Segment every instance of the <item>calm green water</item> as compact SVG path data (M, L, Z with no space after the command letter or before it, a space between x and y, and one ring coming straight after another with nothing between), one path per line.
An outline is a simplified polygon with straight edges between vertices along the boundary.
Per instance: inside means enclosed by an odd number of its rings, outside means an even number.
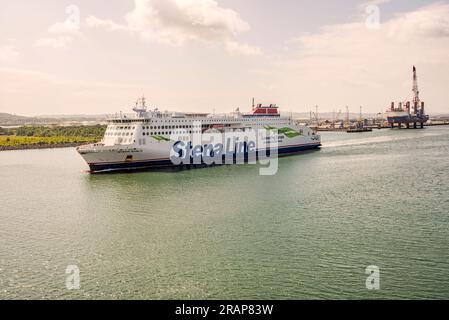
M115 299L262 299L449 298L449 126L415 131L399 131L383 130L365 134L323 133L324 146L321 151L280 159L278 175L260 177L256 166L227 166L174 173L141 173L92 176L83 171L88 169L73 149L0 152L0 298ZM367 291L365 268L373 264L381 268L380 291ZM77 265L81 273L81 289L72 291L65 289L67 265Z

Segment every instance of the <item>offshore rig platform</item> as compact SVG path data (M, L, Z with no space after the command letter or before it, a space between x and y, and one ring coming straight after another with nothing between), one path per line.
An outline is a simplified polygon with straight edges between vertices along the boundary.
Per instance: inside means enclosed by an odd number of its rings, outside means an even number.
M386 115L387 120L392 129L396 126L400 129L402 129L404 124L407 129L412 127L416 129L417 127L424 128L425 123L429 120L429 116L425 114L425 106L424 102L420 100L419 93L417 71L416 67L413 65L413 93L414 97L412 102L408 101L400 102L398 107L396 109L394 101L391 104L391 108L387 110Z

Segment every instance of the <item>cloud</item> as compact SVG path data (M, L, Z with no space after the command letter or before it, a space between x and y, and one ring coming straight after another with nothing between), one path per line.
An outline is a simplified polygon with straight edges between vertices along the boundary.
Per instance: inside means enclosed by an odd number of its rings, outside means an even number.
M289 58L279 62L273 68L273 81L281 83L279 96L300 96L305 105L321 104L324 108L343 108L350 103L355 109L361 104L373 111L385 109L389 101L405 99L411 91L411 66L417 65L421 80L423 98L430 97L429 105L442 109L449 97L444 87L449 81L449 62L447 58L449 50L449 5L439 3L420 8L410 12L404 12L381 24L379 29L374 30L367 27L364 21L358 17L354 22L324 26L319 32L300 35L295 39L297 46L293 53L289 53Z
M251 46L247 44L229 40L225 44L225 49L232 55L244 55L249 56L254 55L258 55L262 54L262 53L261 49L257 47Z
M449 5L436 4L424 8L418 11L408 13L398 17L395 21L393 21L387 25L388 30L391 37L397 37L406 41L414 38L419 39L423 39L427 38L434 39L448 40L449 36Z
M75 38L82 38L82 33L80 32L79 13L79 9L75 6L69 6L67 9L67 13L72 13L66 21L53 24L48 29L49 37L44 37L39 39L35 41L36 46L43 47L49 47L57 49L63 48L69 46L73 42Z
M80 31L80 26L70 20L68 20L62 23L56 23L49 27L48 31L51 33L56 34L71 34L76 36L79 35Z
M72 37L64 36L58 36L60 37L52 38L41 38L36 41L36 46L43 47L49 47L53 48L58 49L66 47L72 43L73 42L73 38Z
M17 50L13 46L9 45L3 45L5 46L0 46L0 63L11 63L17 61L19 54Z
M426 57L425 50L413 51L406 47L402 47L402 45L416 45L420 43L424 44L430 41L435 41L448 40L449 36L449 5L443 5L439 4L425 7L415 11L401 14L381 25L381 30L371 30L362 22L357 22L323 27L319 33L303 35L295 39L301 45L301 51L306 55L314 55L330 57L356 57L358 61L373 57L372 52L380 53L382 57L386 55L392 57L391 51L388 52L384 49L392 49L404 53L396 55L398 57L405 56L417 57L421 60ZM430 52L433 48L428 48Z
M78 80L66 75L59 75L25 69L11 68L0 68L2 85L0 87L0 110L7 112L32 115L47 114L73 114L92 113L93 108L98 113L109 113L122 110L128 112L123 106L129 105L132 99L136 97L137 93L150 92L149 85L114 82L109 81L103 82L88 80Z
M102 27L111 31L126 30L139 35L142 39L151 40L178 46L193 41L222 45L227 51L233 54L240 54L251 55L260 54L260 49L237 41L236 36L250 30L249 24L241 18L239 14L233 10L220 7L215 0L135 0L135 8L125 16L126 24L121 25L109 20L105 20L92 16L86 20L89 27Z
M108 20L100 19L94 16L90 16L86 19L86 23L88 27L97 28L103 28L110 31L128 31L129 29L127 26L118 24L112 21L113 20Z

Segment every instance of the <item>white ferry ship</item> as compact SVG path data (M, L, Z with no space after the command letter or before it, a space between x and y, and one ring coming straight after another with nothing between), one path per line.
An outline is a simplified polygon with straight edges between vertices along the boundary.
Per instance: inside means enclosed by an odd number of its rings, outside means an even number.
M110 119L104 137L101 142L78 147L77 151L82 156L89 166L92 173L149 169L153 168L214 165L228 163L223 161L230 158L235 161L238 153L243 154L246 162L252 153L258 158L262 152L268 154L274 151L280 156L295 154L307 150L320 148L322 139L311 128L301 125L291 117L281 116L276 105L253 105L251 113L241 113L238 108L235 112L225 115L160 112L158 109L148 110L144 98L140 98L136 103L133 116L119 115ZM257 131L263 131L270 132L265 145L261 146L246 140L238 146L233 142L232 148L223 144L210 145L210 135L225 135L232 134L249 135ZM195 152L201 156L192 160L192 156ZM173 155L179 157L174 160ZM208 161L204 160L209 155ZM210 161L212 156L215 161Z

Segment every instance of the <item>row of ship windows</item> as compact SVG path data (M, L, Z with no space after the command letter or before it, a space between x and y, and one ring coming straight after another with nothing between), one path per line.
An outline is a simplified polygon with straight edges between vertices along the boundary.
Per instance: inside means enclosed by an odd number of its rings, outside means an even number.
M175 134L188 134L201 133L201 130L180 130L176 131L165 131L159 132L155 131L147 132L142 132L143 137L144 136L147 135L147 136L151 134L151 135L155 134L156 135L171 135L172 133ZM251 132L254 130L251 128L240 128L242 129L238 129L238 131L245 132Z
M283 121L269 121L266 123L253 123L253 125L257 125L276 124L291 124L291 122L287 120ZM230 122L231 121L226 121L224 120L219 122L215 121L197 121L199 122L203 124L203 125L218 124ZM196 121L186 121L191 124ZM237 124L242 121L236 121L238 122L232 121L236 124ZM169 121L165 121L162 123L172 123ZM185 127L185 125L179 125L180 129L182 127ZM145 129L145 125L141 128ZM187 125L190 127L192 127L192 125ZM250 121L248 120L243 120L246 121ZM178 124L176 127L178 128ZM172 126L173 128L176 126ZM158 122L156 121L155 121L156 123Z
M114 126L116 127L111 127L107 129L110 130L133 130L135 129L134 125L133 127L124 127Z
M141 127L145 130L166 129L180 129L193 128L193 126L189 125L184 125L182 126L147 126ZM133 134L129 132L115 132L114 129L109 129L111 130L107 130L105 134L108 136L128 136ZM155 134L161 135L167 134L171 134L171 131L167 132L155 132L153 131L150 133ZM118 129L125 130L131 130L136 129L133 127L121 127L116 129L120 130ZM201 131L197 130L189 131L183 131L180 133L201 133L199 132ZM261 126L259 125L254 125L257 126ZM142 134L145 135L145 133Z
M151 119L134 121L129 120L127 121L114 121L114 123L122 123L139 122L168 123L188 123L193 121L210 122L215 122L219 121L224 123L235 122L235 123L244 121L245 122L251 122L258 121L256 122L264 121L268 121L271 123L287 122L290 120L280 120L279 117L264 117L263 119L257 118L258 119L253 118L235 119L214 119L204 118L185 120L155 120Z
M173 131L159 131L161 132L152 131L151 133L149 132L143 132L142 135L145 136L145 135L149 136L150 134L153 135L171 135ZM117 137L133 136L133 134L128 132L118 133L108 132L110 133L106 133L106 136ZM178 134L186 134L199 133L202 131L198 130L191 130L189 131L185 131L173 132L173 133Z
M105 136L112 136L116 137L127 136L133 136L133 134L129 132L106 132ZM172 131L152 131L150 132L142 132L143 136L152 134L159 135L171 135ZM184 134L201 133L201 131L199 130L183 130L181 131L177 131L173 132L173 133L178 134ZM249 128L243 128L243 132L249 131L253 131ZM152 128L154 127L149 127ZM163 126L162 129L164 128Z
M132 137L132 133L128 132L124 133L126 132L121 132L123 133L119 132L118 133L112 132L108 132L104 134L107 136L129 136L131 135Z
M195 130L191 131L179 131L173 132L175 134L187 134L198 133L202 132L198 130ZM165 132L151 132L151 135L171 135L173 131L167 131ZM150 134L150 132L142 132L143 136L147 135L148 137Z
M121 144L122 143L132 143L136 141L131 138L128 139L124 138L126 139L121 138L117 138L116 142Z
M208 121L212 123L212 122L216 122L218 120L211 120L207 119L205 120L160 120L161 123L190 123L193 121L199 121L204 122ZM255 121L256 119L252 118L248 118L250 119L220 119L220 122L224 123L235 122L242 122L242 121L246 122ZM267 119L263 119L263 120L272 123L284 123L290 121L288 120L283 120L273 121L273 119L269 118ZM151 120L147 122L150 122L159 123L159 120ZM262 120L262 119L258 119L256 120L258 121Z
M195 128L199 128L199 126L185 125L180 125L182 126L175 125L177 126L147 126L142 127L143 130L147 130L164 129L186 129ZM262 124L256 124L253 126L265 126ZM210 125L204 125L203 123L202 127L205 128L206 128ZM286 123L284 124L288 125L291 123Z
M144 138L142 139L138 139L138 144L140 145L144 144L142 145L145 145L147 140ZM188 137L180 137L180 140L187 141L191 138ZM151 141L154 142L156 141ZM136 142L135 140L134 142Z
M185 128L192 128L192 125L174 125L172 126L143 126L142 129L166 129ZM119 126L115 126L108 129L111 130L133 130L136 128L133 126ZM277 121L273 122L271 121L268 123L273 124L292 124L288 121ZM263 124L253 124L256 125L265 125ZM225 120L221 122L230 122ZM248 121L250 120L246 120L244 121ZM215 122L210 122L213 123Z
M195 126L189 125L183 125L179 126L177 125L175 126L145 126L147 127L143 126L142 129L144 130L163 129L181 129L192 128ZM198 127L200 126L196 126L194 127Z

